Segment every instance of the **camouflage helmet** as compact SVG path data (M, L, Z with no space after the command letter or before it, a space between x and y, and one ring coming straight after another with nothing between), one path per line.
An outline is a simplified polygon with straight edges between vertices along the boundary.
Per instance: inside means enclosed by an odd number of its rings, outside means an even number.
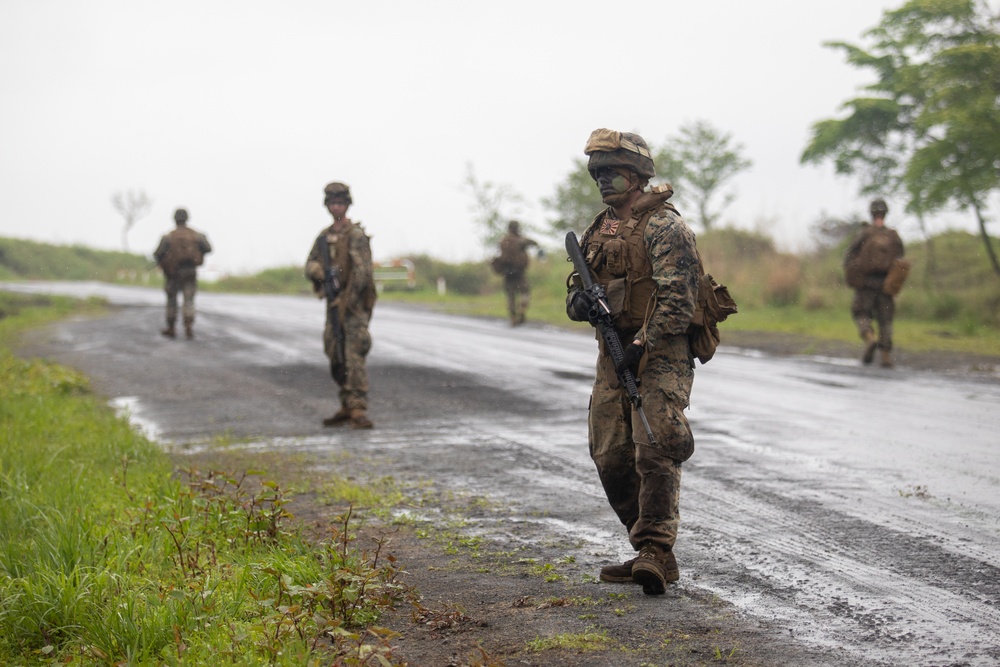
M353 204L349 188L346 184L339 182L331 182L324 187L325 199L324 198L325 203L328 203L335 199L340 198L345 199L348 205Z
M647 180L655 177L655 169L650 150L644 139L637 134L600 128L592 132L587 142L584 152L589 156L588 170L595 181L597 171L606 167L624 167L630 169Z
M180 223L186 223L189 217L187 210L184 208L177 208L174 213L174 218L175 222Z
M879 215L885 216L888 212L888 207L884 199L878 198L871 202L870 207L870 212L872 216Z

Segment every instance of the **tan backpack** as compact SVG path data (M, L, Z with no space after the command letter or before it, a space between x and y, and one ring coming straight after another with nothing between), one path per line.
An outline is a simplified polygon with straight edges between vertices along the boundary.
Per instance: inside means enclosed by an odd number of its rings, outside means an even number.
M697 300L695 312L687 332L692 356L704 364L712 359L721 340L721 334L717 325L739 311L737 305L725 285L718 284L711 275L706 273L699 253L698 259L700 276Z
M202 266L204 259L199 233L189 228L185 227L179 227L168 235L168 248L160 263L164 272L168 274L174 273L180 266Z

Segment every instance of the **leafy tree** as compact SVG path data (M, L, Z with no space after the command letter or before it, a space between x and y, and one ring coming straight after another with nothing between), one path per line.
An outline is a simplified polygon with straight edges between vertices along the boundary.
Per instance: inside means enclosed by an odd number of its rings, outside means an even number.
M905 192L908 210L915 213L923 226L926 215L950 206L973 211L994 272L1000 275L1000 265L988 234L986 211L989 194L1000 187L1000 116L996 111L1000 94L1000 19L984 0L910 0L898 9L885 12L879 25L865 33L874 42L869 50L839 41L826 44L845 51L849 64L873 70L878 80L865 88L869 94L845 102L846 118L821 120L813 125L811 139L800 159L804 163L816 163L832 158L837 173L858 175L864 193Z
M653 154L658 173L674 187L677 199L697 211L697 220L707 231L718 221L723 209L735 199L733 190L723 194L722 190L735 175L750 168L753 162L742 156L743 145L733 144L731 135L715 128L706 121L696 121L682 126L677 136L667 138L664 147ZM716 207L712 200L721 195L721 200Z
M153 201L143 190L131 190L125 191L118 191L112 196L111 201L114 207L123 218L125 223L122 235L123 250L128 253L128 246L127 235L136 222L147 215L152 207Z
M472 163L467 163L465 186L470 190L474 200L472 207L474 221L480 228L480 236L485 248L492 248L498 244L500 239L506 232L509 221L516 217L524 198L506 184L496 184L489 182L480 182L476 176Z
M651 145L657 172L674 186L677 199L690 204L699 214L699 221L707 230L717 220L722 209L732 201L734 194L729 193L715 210L711 204L713 199L734 175L750 167L752 163L740 155L743 146L731 145L731 137L715 129L704 120L682 127L679 138L668 139L668 147L658 151ZM556 214L556 218L550 221L550 230L557 235L573 230L580 231L588 225L596 214L605 207L597 188L587 169L587 158L574 158L572 169L557 187L553 196L542 200L544 206Z
M558 184L553 197L541 199L543 206L555 213L557 217L549 223L551 232L556 236L563 236L569 231L580 233L590 224L596 214L605 208L600 193L587 168L587 159L576 157L573 161L573 168L562 183Z
M853 237L866 223L861 217L853 213L844 218L830 215L823 211L811 227L813 237L820 248L833 248Z

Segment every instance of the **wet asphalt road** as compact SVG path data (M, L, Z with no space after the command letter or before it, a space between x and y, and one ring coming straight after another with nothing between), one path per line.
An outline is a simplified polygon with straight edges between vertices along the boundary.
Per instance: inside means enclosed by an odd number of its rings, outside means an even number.
M709 589L747 612L788 630L789 639L836 650L846 664L994 666L1000 658L1000 383L909 371L862 368L850 359L775 359L725 348L708 366L698 368L690 412L698 450L685 468L677 549L683 572L681 585ZM18 285L15 289L101 295L124 307L105 318L61 323L41 350L90 374L96 388L130 410L135 423L166 444L195 442L222 433L287 450L337 448L368 454L393 453L405 461L403 474L482 494L510 505L524 519L486 528L494 538L524 540L539 526L578 545L577 562L589 568L631 552L605 500L586 450L586 409L597 346L592 336L533 325L512 330L500 321L443 316L380 302L371 326L375 344L370 360L373 432L322 429L318 421L336 408L321 349L322 307L313 298L200 294L196 341L168 341L159 336L163 298L161 290L78 284Z

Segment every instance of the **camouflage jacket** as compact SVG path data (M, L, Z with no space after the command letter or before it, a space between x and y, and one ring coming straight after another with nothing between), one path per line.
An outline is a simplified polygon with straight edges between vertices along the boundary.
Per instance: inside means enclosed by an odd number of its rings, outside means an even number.
M653 272L652 276L657 286L655 304L645 326L645 339L648 347L653 347L666 336L686 334L695 311L700 276L699 261L695 236L676 210L661 206L649 220L645 230L644 241Z
M370 238L359 223L351 222L345 230L335 230L333 225L322 231L316 239L308 256L305 268L305 275L313 284L314 292L318 298L324 298L324 268L320 243L328 243L331 262L338 270L341 284L341 291L337 301L345 313L370 314L376 299L376 293L373 272L373 264L370 246Z
M529 263L528 247L539 245L534 240L524 237L517 233L509 233L500 240L499 247L499 255L496 262L506 275L519 275L524 273Z
M584 234L582 244L588 263L607 293L620 336L640 336L651 350L669 337L686 333L695 311L700 273L695 237L678 212L664 200L665 193L654 193L660 201L645 210L641 207L627 224L604 224L611 211L607 210L598 215Z

